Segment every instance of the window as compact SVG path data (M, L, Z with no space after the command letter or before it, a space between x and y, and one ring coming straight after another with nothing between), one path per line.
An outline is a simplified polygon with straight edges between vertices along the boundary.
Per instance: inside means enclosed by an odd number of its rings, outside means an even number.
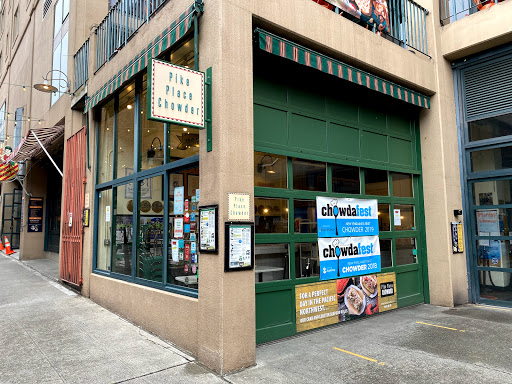
M6 120L5 122L6 114L6 104L5 100L0 109L0 142L4 142L5 140L5 134ZM0 56L0 62L1 60L1 54Z
M368 195L374 195L387 196L389 195L388 180L388 175L387 171L371 169L365 169L365 193Z
M292 162L293 164L293 189L315 191L326 191L326 164L324 163L294 158Z
M69 16L69 0L57 0L55 5L54 32L53 52L52 77L52 85L56 87L59 90L51 95L51 106L61 97L59 96L68 91L68 85L67 85L63 75L67 76L68 44Z
M22 128L23 114L23 108L17 108L15 114L14 134L13 143L13 151L15 151L21 141Z
M287 187L287 164L286 157L262 152L254 151L254 165L255 169L254 173L255 177L255 186L260 187L285 188Z
M360 192L360 183L359 168L350 166L340 165L332 164L332 191L336 193L359 194Z
M50 8L53 0L45 0L43 7L43 13L42 15L43 19L44 19Z
M147 74L141 74L125 86L103 105L97 116L98 141L97 146L98 155L96 187L99 208L96 227L96 258L95 269L107 272L112 277L119 277L129 281L192 296L197 296L199 269L197 246L198 239L199 203L197 199L199 186L199 131L146 120Z
M13 38L15 41L17 37L19 32L19 6L14 13L13 26Z
M0 13L0 33L3 33L5 25L5 13L3 8Z
M288 233L288 200L284 199L262 198L255 198L255 233Z

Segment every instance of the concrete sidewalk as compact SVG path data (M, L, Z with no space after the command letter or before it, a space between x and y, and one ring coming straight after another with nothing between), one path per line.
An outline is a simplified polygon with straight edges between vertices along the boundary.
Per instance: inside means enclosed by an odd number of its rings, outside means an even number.
M512 383L512 309L468 305L456 308L445 308L428 305L422 305L397 310L356 321L301 334L293 338L259 346L257 350L257 365L243 371L220 377L201 366L192 357L44 276L18 261L0 254L0 383L128 383L132 384L155 383L221 383L226 381L237 384L252 383L458 383Z
M0 383L116 383L120 382L137 383L223 383L222 379L196 363L194 358L142 330L101 307L37 273L20 262L0 254Z
M225 377L233 383L405 383L512 383L512 309L470 305L447 309L426 304L397 310L315 331L287 340L260 346L257 350L257 366Z

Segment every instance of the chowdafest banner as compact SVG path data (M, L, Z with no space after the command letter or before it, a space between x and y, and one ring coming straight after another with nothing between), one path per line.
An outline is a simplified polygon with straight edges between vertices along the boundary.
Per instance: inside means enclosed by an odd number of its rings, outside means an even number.
M340 199L324 197L317 197L316 203L317 205L317 215L318 237L322 238L355 236L369 236L378 235L379 231L378 222L378 207L377 200L368 200L345 198L347 199Z
M320 281L380 272L381 268L381 260L379 239L378 210L377 200L367 200L346 198L340 199L325 197L316 197L317 211L318 244L320 264Z

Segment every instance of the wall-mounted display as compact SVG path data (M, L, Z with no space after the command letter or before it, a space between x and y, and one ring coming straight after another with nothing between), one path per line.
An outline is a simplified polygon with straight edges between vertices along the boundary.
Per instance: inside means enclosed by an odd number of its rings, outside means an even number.
M254 223L250 222L225 222L225 271L228 272L232 271L251 270L254 266Z
M28 232L42 232L43 222L43 197L31 197L29 200L28 223Z
M218 205L209 206L199 207L199 251L202 252L218 253Z

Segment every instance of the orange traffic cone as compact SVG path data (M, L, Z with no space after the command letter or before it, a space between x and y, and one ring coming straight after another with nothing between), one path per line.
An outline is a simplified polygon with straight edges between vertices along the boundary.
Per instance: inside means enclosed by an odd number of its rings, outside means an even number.
M6 255L10 255L14 253L15 253L11 248L10 243L5 235L4 239L5 245Z
M4 250L4 247L2 243L1 238L0 239L0 251Z

